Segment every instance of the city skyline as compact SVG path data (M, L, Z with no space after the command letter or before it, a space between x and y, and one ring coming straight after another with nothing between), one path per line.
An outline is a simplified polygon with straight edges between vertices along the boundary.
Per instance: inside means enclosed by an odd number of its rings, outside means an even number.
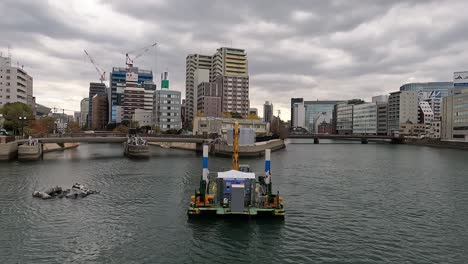
M13 65L24 65L24 69L34 78L34 94L39 104L78 111L81 99L87 95L90 82L98 82L99 77L83 52L85 48L108 74L113 67L125 67L125 53L146 46L155 41L159 43L157 54L151 52L136 61L135 65L145 69L153 69L156 75L167 69L171 74L172 89L180 91L185 99L185 57L191 53L211 54L211 51L223 46L245 49L249 57L250 93L251 106L262 111L264 101L272 101L284 120L290 118L290 98L298 96L314 100L362 98L369 102L371 96L397 91L402 84L413 82L452 81L452 72L465 69L464 63L468 58L464 50L468 37L460 33L468 19L453 10L464 10L468 5L463 1L432 1L423 3L416 1L343 3L339 2L309 4L307 0L290 5L273 2L266 8L259 2L243 3L242 7L234 3L207 2L203 5L176 1L152 1L129 4L122 2L73 1L65 3L53 1L46 4L41 2L3 1L0 5L0 51L6 56L10 45ZM15 23L10 22L19 17L25 18ZM330 15L341 19L328 20Z

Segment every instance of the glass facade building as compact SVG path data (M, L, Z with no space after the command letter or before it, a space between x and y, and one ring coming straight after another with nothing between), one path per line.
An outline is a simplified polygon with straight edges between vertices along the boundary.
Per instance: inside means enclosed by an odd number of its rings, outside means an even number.
M334 107L339 101L304 101L305 111L305 128L311 133L318 133L318 124L327 124L331 125L332 123Z
M123 104L124 90L126 86L126 72L132 72L138 74L137 82L140 84L149 83L153 83L153 75L152 71L139 69L138 67L122 68L114 67L110 75L110 91L108 92L109 108L109 123L115 123L119 121L119 109Z
M432 98L430 97L442 98L447 96L452 93L453 87L453 82L428 82L424 83L411 83L405 84L400 87L400 91L406 91L417 92L419 96L427 97L422 99Z

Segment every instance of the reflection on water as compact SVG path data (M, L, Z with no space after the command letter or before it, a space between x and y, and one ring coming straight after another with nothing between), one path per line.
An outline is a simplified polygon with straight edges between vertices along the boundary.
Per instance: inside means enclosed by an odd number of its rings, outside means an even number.
M101 263L285 263L464 263L468 256L468 177L466 177L468 152L464 151L399 145L371 144L289 144L285 150L272 153L273 185L285 197L286 217L285 221L225 219L188 220L186 212L190 197L198 186L201 170L201 157L194 152L153 147L151 159L145 160L129 160L123 156L123 147L119 144L82 144L79 148L58 152L47 153L41 162L0 162L0 263L88 262ZM57 185L70 186L76 182L85 183L102 193L79 200L60 199L43 201L31 197L31 191ZM230 167L231 160L224 158L210 158L210 172ZM244 159L256 171L263 170L263 159Z

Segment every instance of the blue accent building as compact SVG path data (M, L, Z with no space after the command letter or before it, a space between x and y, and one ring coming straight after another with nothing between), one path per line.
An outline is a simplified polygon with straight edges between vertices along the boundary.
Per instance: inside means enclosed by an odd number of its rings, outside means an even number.
M400 91L411 91L421 93L419 92L424 92L429 93L438 98L442 98L447 96L452 93L450 92L452 91L454 86L453 82L428 82L424 83L412 83L404 84L404 85L400 87Z
M139 69L138 67L125 68L113 67L112 71L109 78L110 82L108 95L109 105L109 123L115 123L119 121L118 114L118 109L123 103L123 93L126 86L126 72L133 72L138 74L138 84L153 83L153 75L152 71Z

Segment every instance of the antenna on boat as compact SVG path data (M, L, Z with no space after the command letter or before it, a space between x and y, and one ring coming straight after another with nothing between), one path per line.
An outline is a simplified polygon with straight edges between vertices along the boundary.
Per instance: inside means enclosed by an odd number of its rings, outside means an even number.
M203 163L202 180L205 181L205 185L206 183L205 189L208 185L208 177L209 173L208 166L208 158L209 150L208 145L203 145ZM206 193L206 190L205 191Z
M238 121L235 121L234 125L233 136L233 148L232 165L232 169L235 170L239 170L239 125Z
M265 183L267 186L267 190L268 195L271 195L271 149L266 149L265 152Z

